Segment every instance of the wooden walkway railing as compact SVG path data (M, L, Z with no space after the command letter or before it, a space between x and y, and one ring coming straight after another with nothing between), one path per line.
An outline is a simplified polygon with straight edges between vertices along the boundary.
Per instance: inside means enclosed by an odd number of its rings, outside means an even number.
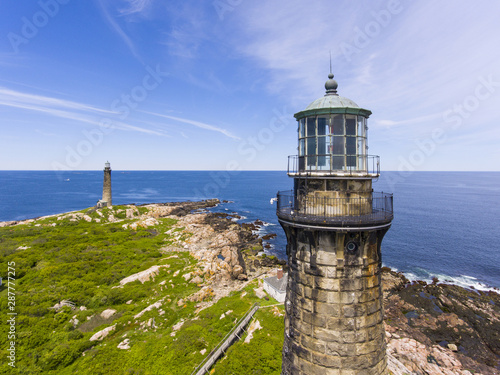
M226 350L230 347L233 342L240 338L239 334L243 331L248 324L255 313L259 308L259 304L255 303L250 309L238 322L235 326L194 370L191 375L202 375L207 373L220 356L224 354Z

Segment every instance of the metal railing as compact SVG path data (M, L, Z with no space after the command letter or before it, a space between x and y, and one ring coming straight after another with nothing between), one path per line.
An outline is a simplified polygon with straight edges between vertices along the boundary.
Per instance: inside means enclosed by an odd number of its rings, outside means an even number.
M329 174L336 174L342 176L361 176L378 177L380 174L380 157L376 155L340 155L323 154L319 155L310 155L304 156L292 155L288 156L288 166L287 171L289 175L306 175Z
M312 223L345 226L353 226L382 224L391 222L393 218L393 195L389 193L379 192L373 192L370 197L360 197L334 198L311 195L294 195L293 191L286 191L277 193L277 215L279 219L296 222Z

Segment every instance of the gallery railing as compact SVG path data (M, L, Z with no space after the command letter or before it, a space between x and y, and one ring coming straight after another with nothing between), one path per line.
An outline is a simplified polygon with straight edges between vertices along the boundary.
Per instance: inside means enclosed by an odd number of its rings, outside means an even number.
M329 225L350 226L371 225L389 223L393 220L393 195L389 193L379 192L373 192L370 197L359 197L337 198L324 197L312 195L294 195L292 190L291 191L278 192L277 199L277 215L279 219L296 222L313 223L321 223Z

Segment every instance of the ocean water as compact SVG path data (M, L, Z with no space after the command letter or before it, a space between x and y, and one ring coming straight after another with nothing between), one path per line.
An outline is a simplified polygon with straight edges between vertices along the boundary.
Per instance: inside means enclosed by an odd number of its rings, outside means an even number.
M416 172L403 175L397 172L384 172L378 181L374 183L374 191L394 192L394 221L382 244L383 264L406 274L408 278L430 281L434 276L443 281L483 290L500 288L500 172ZM276 204L269 203L278 190L290 190L294 181L281 171L246 171L242 172L208 171L112 171L113 204L170 202L214 198L230 201L219 206L213 210L227 212L236 212L242 216L241 222L248 222L260 219L266 223L261 233L278 233L278 237L270 241L272 248L267 251L285 259L286 238L275 216ZM39 171L0 171L0 221L25 219L86 208L94 205L102 194L103 171L71 171L65 172Z

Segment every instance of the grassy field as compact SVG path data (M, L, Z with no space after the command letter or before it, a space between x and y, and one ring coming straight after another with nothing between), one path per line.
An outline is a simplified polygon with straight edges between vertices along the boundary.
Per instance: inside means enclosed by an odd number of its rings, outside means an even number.
M196 301L190 301L187 297L200 290L201 286L188 281L182 276L189 273L202 275L194 258L187 252L166 252L160 248L190 236L181 229L170 231L177 222L172 219L158 219L158 225L134 230L122 226L138 219L124 219L125 207L116 206L111 210L87 211L92 222L68 216L59 220L55 217L37 220L27 224L0 228L1 275L4 281L0 289L0 309L5 322L9 310L9 301L6 283L8 264L15 264L15 281L16 353L15 368L8 366L8 325L2 323L0 335L1 374L189 374L255 302L267 305L277 302L258 299L252 289L258 285L256 281L196 314ZM254 332L251 343L237 342L211 372L217 374L245 373L254 374L280 374L281 348L283 337L283 317L271 307L257 311L255 317L263 328ZM143 283L136 281L120 286L120 280L153 266L162 266L154 279ZM98 331L114 326L113 330L101 341L88 340ZM52 308L62 300L71 301L74 307ZM100 314L107 309L117 310L111 317L103 318ZM109 214L123 221L107 222ZM130 349L121 349L117 346L125 341ZM156 302L157 306L142 312ZM211 299L210 292L204 298Z

